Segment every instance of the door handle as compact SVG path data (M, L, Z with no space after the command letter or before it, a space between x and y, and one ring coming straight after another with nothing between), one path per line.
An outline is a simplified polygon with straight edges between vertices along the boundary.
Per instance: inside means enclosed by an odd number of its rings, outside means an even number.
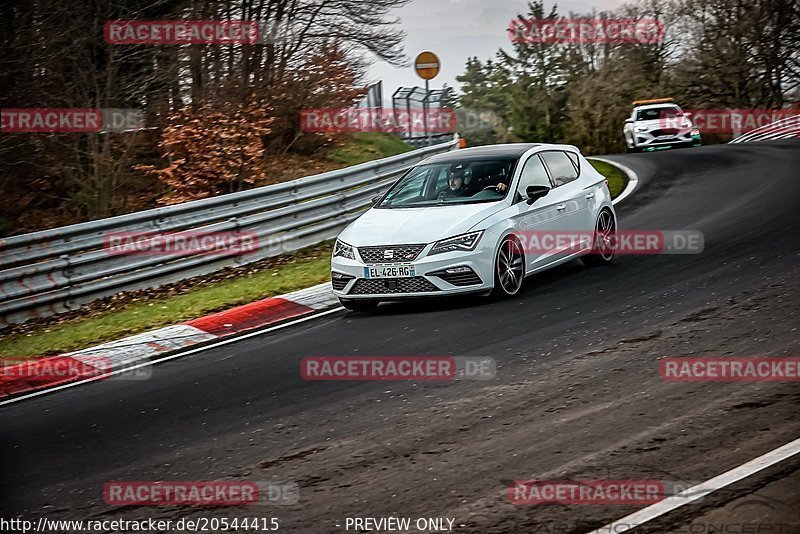
M593 199L595 195L595 193L588 193L585 198L588 199Z
M560 211L562 211L566 209L566 205L562 204L557 206L556 205L556 209Z

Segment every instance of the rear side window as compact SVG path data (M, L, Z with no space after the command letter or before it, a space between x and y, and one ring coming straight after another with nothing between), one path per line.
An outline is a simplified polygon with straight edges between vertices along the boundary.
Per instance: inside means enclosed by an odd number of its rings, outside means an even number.
M578 172L572 161L565 152L559 151L549 151L541 153L541 156L549 170L555 186L556 187L560 186L575 180L578 176Z
M569 157L576 169L578 173L579 175L580 173L580 165L578 155L574 153L570 152L566 152L567 156Z

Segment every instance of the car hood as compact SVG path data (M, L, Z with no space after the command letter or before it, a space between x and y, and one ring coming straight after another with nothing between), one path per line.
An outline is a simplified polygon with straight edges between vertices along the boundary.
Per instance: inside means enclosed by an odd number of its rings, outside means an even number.
M660 129L685 129L681 125L682 119L653 119L651 120L646 120L636 121L635 126L646 126L649 130Z
M478 223L504 207L502 202L485 203L450 206L432 206L421 208L370 209L346 228L338 237L343 241L354 246L384 245L391 244L414 244L429 243L466 232Z

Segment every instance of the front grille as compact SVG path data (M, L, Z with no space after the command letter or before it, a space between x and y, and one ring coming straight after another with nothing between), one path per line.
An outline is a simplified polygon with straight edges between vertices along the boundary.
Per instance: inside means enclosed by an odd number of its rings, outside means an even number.
M332 286L334 290L342 291L350 280L354 279L355 277L347 274L332 272L331 278Z
M378 246L358 247L359 254L364 262L369 264L380 263L406 263L415 260L426 245L424 244L416 245L392 245ZM390 254L387 258L387 250Z
M436 276L449 283L456 286L465 286L481 284L483 282L478 275L470 269L467 272L449 273L445 271L437 271L432 273L428 273L429 276Z
M656 129L649 132L651 134L655 137L658 137L664 135L676 136L681 130L674 128L666 128L664 129Z
M411 278L364 279L358 279L348 294L387 294L414 293L433 292L440 290L429 281L423 277L413 277Z

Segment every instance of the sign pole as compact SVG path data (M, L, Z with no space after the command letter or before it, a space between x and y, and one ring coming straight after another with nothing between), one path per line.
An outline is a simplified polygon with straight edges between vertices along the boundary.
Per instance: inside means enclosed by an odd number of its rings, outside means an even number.
M429 81L427 78L425 81L425 98L423 108L423 120L424 132L425 136L428 140L428 144L430 144L430 133L428 130L428 125L427 121L428 115L430 91L429 88Z
M415 60L415 69L418 75L425 80L425 97L423 101L423 119L424 135L429 145L431 142L431 136L427 124L430 93L429 84L429 80L433 78L439 73L440 67L440 62L438 58L433 52L426 51L419 54Z

